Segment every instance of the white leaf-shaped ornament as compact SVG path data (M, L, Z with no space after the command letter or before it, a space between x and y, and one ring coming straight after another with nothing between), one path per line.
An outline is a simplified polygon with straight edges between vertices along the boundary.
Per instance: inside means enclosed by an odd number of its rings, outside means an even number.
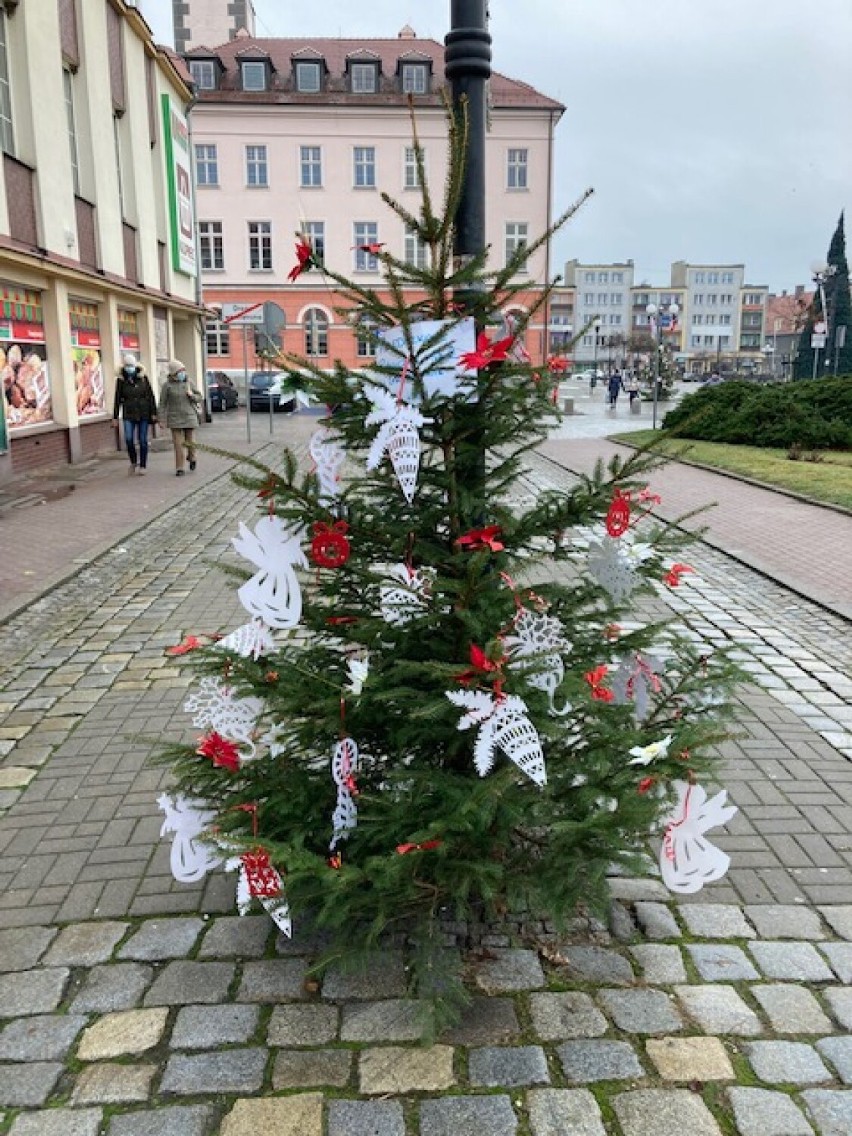
M323 426L312 435L309 445L309 453L316 466L316 472L320 489L320 502L327 505L333 503L339 496L340 469L345 459L345 451L336 433L328 428Z
M333 835L329 847L333 851L340 840L345 839L349 833L357 824L357 807L353 796L354 778L357 772L359 755L358 748L353 739L346 737L337 743L333 752L331 767L332 777L337 787L337 803L332 816Z
M540 737L529 719L526 703L516 695L496 699L491 693L480 691L452 691L445 693L452 703L469 711L459 722L458 729L466 729L473 725L480 727L474 750L474 763L481 777L493 767L495 750L499 749L524 773L540 787L546 785L546 770Z
M242 625L217 642L214 646L228 650L247 658L251 657L256 660L262 655L272 652L275 646L271 631L258 618Z
M380 423L384 423L369 449L367 460L367 470L377 469L386 452L407 502L412 503L416 490L420 464L421 448L419 430L428 420L416 408L396 400L384 392L378 392L373 396L374 408L364 421L367 427Z
M512 633L505 637L505 646L510 658L510 663L527 672L527 680L531 686L543 691L548 695L550 710L555 716L563 716L572 710L570 703L566 703L560 711L555 708L554 695L564 678L564 663L560 652L568 652L572 645L565 639L563 627L556 618L521 607L515 618Z
M692 894L700 890L703 886L724 876L730 864L730 856L704 838L704 834L708 829L727 824L737 811L737 806L726 805L727 793L724 789L708 801L705 790L699 785L675 780L676 800L671 812L663 818L664 833L659 862L663 882L670 891L680 894Z
M259 894L252 889L250 874L246 865L244 856L230 858L225 865L227 871L238 870L236 889L236 903L238 914L242 917L250 913L252 905L252 901L255 897L276 925L288 938L292 936L292 924L289 907L283 897L283 880L274 868L269 869L271 882L277 877L278 889L275 896Z
M415 570L402 563L386 567L381 574L397 582L390 584L382 584L379 591L381 617L389 624L400 626L422 614L427 607L434 575L430 570Z
M483 691L465 690L445 691L446 697L455 705L468 711L459 721L457 729L462 730L467 729L474 725L480 725L493 715L495 704L494 696L490 693Z
M158 805L165 815L160 832L161 837L170 833L174 836L170 853L170 865L173 876L178 882L185 883L197 882L222 862L222 856L210 845L198 839L215 821L216 813L205 806L204 802L191 800L182 794L171 795L164 793L156 800Z
M345 688L350 693L357 698L361 693L369 674L369 657L361 659L352 658L347 661L347 668L349 681Z
M242 756L248 760L254 756L256 750L254 738L258 720L264 709L264 701L256 697L235 697L230 687L216 676L205 676L199 681L197 690L186 699L183 709L187 713L193 715L193 725L203 730L213 730L225 738L247 748L247 752Z
M276 516L267 516L259 520L253 533L241 522L239 536L231 541L238 553L258 567L259 571L238 589L238 596L246 611L269 626L278 629L296 626L301 618L301 591L295 568L307 568L307 560L300 544L300 532L288 527Z

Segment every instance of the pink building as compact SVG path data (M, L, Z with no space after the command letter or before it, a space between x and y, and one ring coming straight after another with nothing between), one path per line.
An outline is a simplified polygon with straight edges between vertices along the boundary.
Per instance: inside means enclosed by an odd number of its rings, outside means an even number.
M427 253L380 198L383 190L416 211L420 202L407 101L413 100L429 185L439 201L446 173L443 44L418 38L408 26L394 39L255 39L243 33L220 47L195 47L185 55L199 95L192 116L202 276L206 304L275 302L285 311L284 349L354 364L370 349L335 311L335 290L318 270L288 282L297 230L305 233L328 266L368 285L380 284L377 259L357 247L381 241L397 255L421 264ZM490 84L490 129L487 141L488 231L493 266L500 266L519 244L530 242L546 229L551 216L554 128L565 108L528 85L495 73ZM253 342L235 330L216 320L207 325L208 367L239 371L257 366ZM530 256L524 276L530 288L517 302L526 307L553 271L546 245ZM546 312L528 330L527 345L535 360L546 357Z

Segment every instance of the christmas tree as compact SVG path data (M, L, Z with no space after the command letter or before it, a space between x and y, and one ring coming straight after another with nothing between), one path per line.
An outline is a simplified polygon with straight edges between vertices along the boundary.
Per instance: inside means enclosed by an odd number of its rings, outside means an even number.
M542 372L522 347L525 325L500 322L518 290L518 268L535 248L521 248L503 270L489 270L485 253L460 267L453 265L453 219L464 175L465 120L448 113L449 172L440 209L433 202L414 133L423 196L419 213L383 199L429 250L428 267L413 266L376 247L387 287L383 296L322 267L348 320L374 338L376 361L359 374L338 365L330 375L307 360L286 359L293 385L330 409L309 445L315 468L305 472L289 451L278 470L256 465L240 482L258 495L260 516L254 529L242 525L234 548L252 566L240 576L239 598L252 620L216 643L189 638L173 652L189 654L201 677L186 706L204 733L197 743L167 748L178 792L162 799L178 875L191 880L221 858L238 870L241 911L256 897L294 937L305 919L332 933L329 958L371 947L398 931L412 950L412 991L450 1007L461 987L443 971L442 917L497 916L508 910L530 910L559 919L605 902L609 867L647 870L647 836L663 835L662 875L675 890L692 891L725 872L728 857L700 838L704 830L729 818L722 793L708 803L698 782L723 736L730 666L669 624L624 623L641 593L688 584L690 568L676 558L681 534L653 520L644 453L580 481L571 493L526 489L524 458L556 425L559 358ZM309 242L299 236L295 272L316 271Z
M821 350L824 374L845 375L852 373L852 306L848 266L845 248L844 214L841 213L829 246L822 286L816 288L806 323L801 332L796 360L795 378L823 377L819 367L819 357L814 359L816 349L811 345L815 327L820 322L827 325L826 343Z

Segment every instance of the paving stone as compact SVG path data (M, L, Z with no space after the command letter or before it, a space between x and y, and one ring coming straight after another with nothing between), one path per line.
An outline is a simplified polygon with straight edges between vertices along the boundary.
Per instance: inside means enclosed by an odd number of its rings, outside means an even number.
M547 984L536 951L514 948L492 949L494 957L478 963L475 972L475 983L487 994L495 994L539 988Z
M832 981L835 977L824 960L813 945L807 942L774 942L761 941L750 944L750 949L765 977L796 981Z
M324 999L335 1001L350 1000L378 1000L384 998L402 997L406 994L407 981L401 952L375 952L357 969L347 969L340 967L329 968L322 981L322 995Z
M816 1047L823 1056L827 1058L836 1071L842 1081L846 1084L852 1084L852 1036L844 1037L828 1037L816 1042Z
M52 1091L63 1071L63 1065L57 1062L32 1062L24 1064L0 1064L0 1106L17 1107L37 1107L43 1105Z
M599 984L632 984L635 980L632 968L628 960L616 951L596 946L567 946L560 949L559 954L565 961L566 968L571 979Z
M151 1089L151 1084L159 1068L153 1064L124 1064L105 1062L85 1067L77 1077L71 1100L73 1105L132 1103L148 1101Z
M852 1129L852 1090L840 1090L812 1089L802 1092L801 1096L811 1117L814 1121L821 1136L848 1136Z
M121 959L158 962L164 960L185 958L191 951L205 925L203 920L199 918L177 917L145 921L120 949L118 953Z
M752 1087L730 1087L728 1094L740 1136L813 1136L813 1130L793 1100L784 1093Z
M267 1029L267 1045L274 1047L296 1047L300 1046L313 1047L335 1040L337 1035L339 1010L336 1006L316 1005L285 1004L274 1008Z
M630 948L631 953L640 965L644 982L653 985L668 985L686 982L687 979L680 948L674 945L656 944L638 944Z
M401 1094L413 1091L440 1091L451 1087L455 1082L453 1070L453 1050L450 1046L440 1045L411 1049L390 1046L363 1050L360 1056L359 1074L360 1092L367 1094Z
M642 1089L616 1095L612 1100L612 1106L626 1136L657 1136L682 1133L692 1136L721 1136L720 1128L702 1099L691 1091L684 1089Z
M137 963L113 963L105 966L93 967L89 972L79 992L71 1002L70 1011L76 1013L106 1013L134 1008L139 1004L145 991L152 981L154 972L152 967Z
M322 1136L322 1095L317 1093L305 1093L282 1098L255 1099L238 1100L222 1121L219 1136Z
M536 1089L528 1093L528 1106L532 1136L606 1136L597 1102L590 1091L582 1089Z
M13 971L27 970L35 966L41 959L58 932L56 928L37 926L33 927L0 929L0 974L7 974Z
M211 1107L206 1105L160 1107L149 1111L140 1111L112 1116L107 1136L204 1136L209 1131L213 1111Z
M822 1034L831 1032L832 1025L814 996L804 987L790 984L756 984L751 987L751 993L760 1004L767 1015L774 1032L792 1034Z
M490 998L474 997L464 1009L458 1025L444 1032L439 1040L452 1044L470 1046L504 1042L514 1040L520 1035L521 1031L514 1005L511 999L494 997Z
M145 1052L159 1044L165 1030L168 1012L166 1008L123 1011L107 1015L99 1019L84 1032L78 1045L77 1056L81 1061L95 1061Z
M632 1046L628 1042L611 1040L579 1040L565 1043L556 1048L567 1080L578 1083L588 1083L596 1081L641 1078L645 1073Z
M223 962L200 962L181 960L168 963L154 980L143 1000L145 1006L153 1006L221 1003L225 1000L235 972L234 964Z
M743 1000L733 987L723 985L701 986L703 985L676 987L676 994L687 1014L706 1032L712 1034L726 1034L740 1036L759 1036L763 1026L757 1016Z
M664 904L671 899L671 894L663 884L659 881L648 878L625 877L611 877L608 881L609 890L612 898L640 902L660 902Z
M518 1122L508 1096L496 1095L495 1096L471 1097L454 1096L422 1101L420 1109L420 1136L458 1136L463 1133L467 1136L515 1136Z
M64 1058L77 1036L87 1023L87 1018L79 1015L43 1015L33 1017L15 1019L6 1026L0 1035L0 1060L13 1061L50 1061Z
M42 1110L19 1115L14 1122L9 1132L9 1136L98 1136L102 1120L102 1110L98 1108L80 1109L61 1109Z
M826 958L840 981L848 985L852 985L852 943L822 943L819 948Z
M0 769L0 790L21 789L28 785L32 781L36 775L36 770L32 768L20 766L5 766Z
M658 1039L651 1039L646 1042L647 1053L663 1079L669 1081L701 1081L734 1080L735 1074L723 1044L717 1037L690 1037L676 1038L666 1037Z
M843 1028L852 1031L852 989L832 987L823 991L825 998L829 1005L831 1012Z
M709 982L726 982L757 979L761 976L740 947L720 944L689 944L687 948L702 979Z
M746 1051L750 1063L756 1075L763 1081L770 1083L804 1084L831 1080L831 1075L812 1046L803 1043L780 1041L755 1041L747 1044Z
M209 1095L219 1093L257 1092L261 1086L267 1058L267 1050L258 1048L234 1049L190 1055L177 1054L169 1057L161 1083L160 1092L179 1095Z
M372 1101L330 1100L327 1105L328 1117L328 1136L405 1136L405 1122L401 1103L394 1101Z
M618 1028L629 1033L654 1034L665 1034L683 1029L683 1020L673 1000L663 991L644 989L632 990L604 990L599 992L599 1001L615 1022Z
M750 939L755 937L755 930L739 906L728 904L697 904L683 904L679 906L679 913L691 933L702 938L715 939Z
M680 938L683 934L674 916L667 905L663 903L645 901L639 900L634 906L637 921L645 936L651 939L665 939Z
M818 908L826 922L830 925L837 935L848 940L852 940L852 905L833 905L831 906L822 906Z
M62 929L50 947L44 959L45 965L57 965L89 967L105 962L111 957L116 945L126 933L128 923L106 922L99 923L86 923L71 925Z
M547 1084L551 1081L543 1049L538 1046L520 1046L516 1047L488 1047L471 1050L468 1056L469 1077L471 1085L491 1087L510 1087L539 1084Z
M58 1008L71 972L68 968L62 967L19 972L0 976L0 1019L52 1012Z
M555 992L551 993L534 993L530 995L530 1008L534 1032L544 1041L594 1037L604 1034L608 1027L607 1021L588 995L578 992Z
M305 986L308 964L303 958L250 961L244 964L242 978L237 996L240 1001L271 1003L287 1000L303 999L307 997Z
M219 916L208 928L201 943L198 958L259 958L263 956L274 926L266 914L261 915L233 916Z
M251 1040L257 1028L260 1012L260 1006L240 1004L228 1004L215 1006L185 1006L179 1010L169 1043L172 1049L210 1049L229 1044L245 1044Z
M351 1072L353 1052L345 1049L323 1049L280 1050L276 1055L272 1075L272 1090L329 1086L341 1088L346 1086Z
M820 940L826 937L825 929L817 911L794 903L790 905L754 904L745 907L745 913L757 929L760 938L772 940L784 939L805 940Z
M344 1004L340 1035L341 1041L416 1041L423 1037L430 1020L428 1004L414 1000L390 999L385 1001Z

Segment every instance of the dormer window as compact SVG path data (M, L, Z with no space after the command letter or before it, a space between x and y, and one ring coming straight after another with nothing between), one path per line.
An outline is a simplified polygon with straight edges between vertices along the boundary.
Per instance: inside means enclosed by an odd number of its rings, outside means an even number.
M189 69L194 84L200 90L215 90L217 86L216 77L216 68L215 63L211 60L206 60L194 59L189 61Z
M302 93L318 93L321 89L321 65L319 61L297 61L295 67L296 90Z
M427 63L403 63L401 69L402 89L404 93L409 93L419 95L426 95L429 91L429 68Z
M268 71L267 64L260 60L240 62L242 90L255 92L268 90Z
M378 68L377 64L369 62L350 63L350 83L352 92L358 94L374 94L378 89Z

